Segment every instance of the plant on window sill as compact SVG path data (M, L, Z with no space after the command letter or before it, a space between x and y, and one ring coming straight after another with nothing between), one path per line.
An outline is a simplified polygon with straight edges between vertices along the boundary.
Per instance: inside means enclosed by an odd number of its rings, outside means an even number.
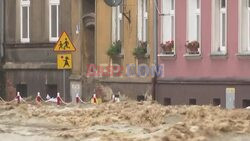
M112 58L121 54L121 47L122 45L120 40L116 40L118 41L113 42L107 52L107 55Z
M199 54L199 42L197 41L190 41L192 42L187 41L185 45L187 49L188 54Z
M166 41L165 44L163 43L160 44L160 46L162 49L162 54L174 54L173 50L174 48L174 41L172 40L170 41Z
M133 54L136 58L144 58L147 53L147 45L148 45L147 41L139 41L138 46L134 49Z

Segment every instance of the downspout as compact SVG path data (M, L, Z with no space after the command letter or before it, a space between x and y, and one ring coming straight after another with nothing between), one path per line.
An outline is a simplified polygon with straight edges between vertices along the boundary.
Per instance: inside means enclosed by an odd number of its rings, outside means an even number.
M156 100L157 88L157 79L158 75L157 77L158 72L157 74L158 70L158 10L157 12L158 8L158 0L154 0L153 17L154 17L153 20L153 26L154 30L153 28L154 34L153 32L154 36L154 63L156 67L156 69L152 82L153 80L153 84L152 89L153 89L152 96L152 100L156 101L154 100Z
M6 18L5 12L6 8L5 4L5 0L1 0L1 16L0 14L1 22L2 22L1 25L0 29L1 34L0 51L0 69L1 77L2 77L0 81L1 85L0 92L0 96L5 99L6 97L6 83L5 72L3 68L3 65L5 60L4 56L5 56L4 54L5 50L4 48L6 40L5 35L5 16Z
M1 40L0 45L0 62L2 65L3 54L3 50L4 36L4 6L5 8L4 4L4 0L1 0L1 4L0 7L1 5L0 11L1 9L1 16L0 14L1 18L0 16L1 20L0 18L1 24L0 28L1 34L1 35L0 38L1 36L0 42Z
M2 49L3 52L2 53L3 57L2 55L2 63L4 59L5 61L5 47L4 47L6 43L6 35L5 34L6 30L5 32L6 26L5 28L6 22L5 24L6 16L6 4L5 0L3 0L3 30L2 34L3 34Z

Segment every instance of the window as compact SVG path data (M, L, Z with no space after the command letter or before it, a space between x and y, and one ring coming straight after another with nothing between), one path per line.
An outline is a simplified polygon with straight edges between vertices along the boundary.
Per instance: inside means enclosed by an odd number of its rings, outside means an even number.
M138 95L137 97L137 101L145 101L145 96L143 95Z
M223 52L227 51L226 50L226 0L220 0L220 50Z
M114 42L120 40L121 40L122 30L123 32L122 27L122 17L123 19L122 12L122 7L120 6L116 6L118 7L113 7L112 10L112 42Z
M239 3L239 34L239 52L243 54L246 53L250 53L250 0L240 0Z
M20 15L20 24L21 22L20 26L22 27L20 27L21 33L20 31L21 37L21 42L23 43L30 42L29 29L29 14L30 0L21 0Z
M138 0L138 34L137 32L138 36L138 40L140 41L144 41L143 42L147 41L147 22L148 18L147 7L147 0Z
M60 0L49 0L49 35L50 41L57 41L59 36L59 10Z
M174 46L175 34L175 0L162 0L162 19L161 28L162 30L161 37L162 35L161 40L162 45L165 45L165 48L162 47L164 53L169 54L169 53L172 54L175 52Z
M164 106L166 106L171 105L171 98L164 98Z
M221 100L218 98L214 98L213 101L213 106L217 106L221 105Z
M189 100L189 105L196 105L196 99L192 98L190 99Z
M187 46L187 49L188 53L193 54L200 54L201 52L201 46L200 48L201 40L201 9L200 11L201 4L201 0L188 0L188 13L187 22L188 28L187 26L188 31L187 36L187 43L194 42L198 42L198 45L193 47L189 46Z
M250 99L243 99L242 102L242 108L245 108L250 106Z
M226 53L227 51L226 47L227 41L227 0L213 0L212 13L212 30L213 28L212 34L213 32L212 41L212 50L213 52L217 52Z

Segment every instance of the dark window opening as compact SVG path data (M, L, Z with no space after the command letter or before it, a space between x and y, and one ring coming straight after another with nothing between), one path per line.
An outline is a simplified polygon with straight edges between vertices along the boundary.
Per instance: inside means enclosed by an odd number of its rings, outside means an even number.
M218 98L214 98L213 101L213 106L219 106L221 104L221 100Z
M137 97L137 101L145 101L145 97L142 95L138 95Z
M171 105L171 98L164 98L164 106L166 106Z
M194 98L190 99L189 100L189 105L196 105L196 99L192 99Z
M17 84L16 87L16 91L19 92L20 92L21 97L25 98L28 97L27 90L27 85L25 84Z
M250 106L250 99L243 99L242 103L242 107L245 108L249 106Z
M221 8L225 8L226 6L226 0L221 0Z
M47 84L46 87L46 96L48 93L50 97L56 98L57 96L57 85L53 84Z

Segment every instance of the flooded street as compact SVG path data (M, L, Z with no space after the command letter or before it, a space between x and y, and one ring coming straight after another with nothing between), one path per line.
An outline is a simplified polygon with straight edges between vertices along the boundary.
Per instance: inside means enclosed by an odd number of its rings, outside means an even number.
M232 141L245 141L250 139L250 111L246 110L225 110L218 107L206 106L173 106L167 107L151 102L146 102L124 101L126 102L114 103L106 103L99 105L84 104L80 105L76 105L70 104L66 106L58 106L50 104L36 105L32 103L27 104L1 103L0 108L0 137L6 141L16 141L20 140L31 141L76 141L80 140L95 141L123 140L126 141L145 141L143 140L156 141L215 141L225 140Z

